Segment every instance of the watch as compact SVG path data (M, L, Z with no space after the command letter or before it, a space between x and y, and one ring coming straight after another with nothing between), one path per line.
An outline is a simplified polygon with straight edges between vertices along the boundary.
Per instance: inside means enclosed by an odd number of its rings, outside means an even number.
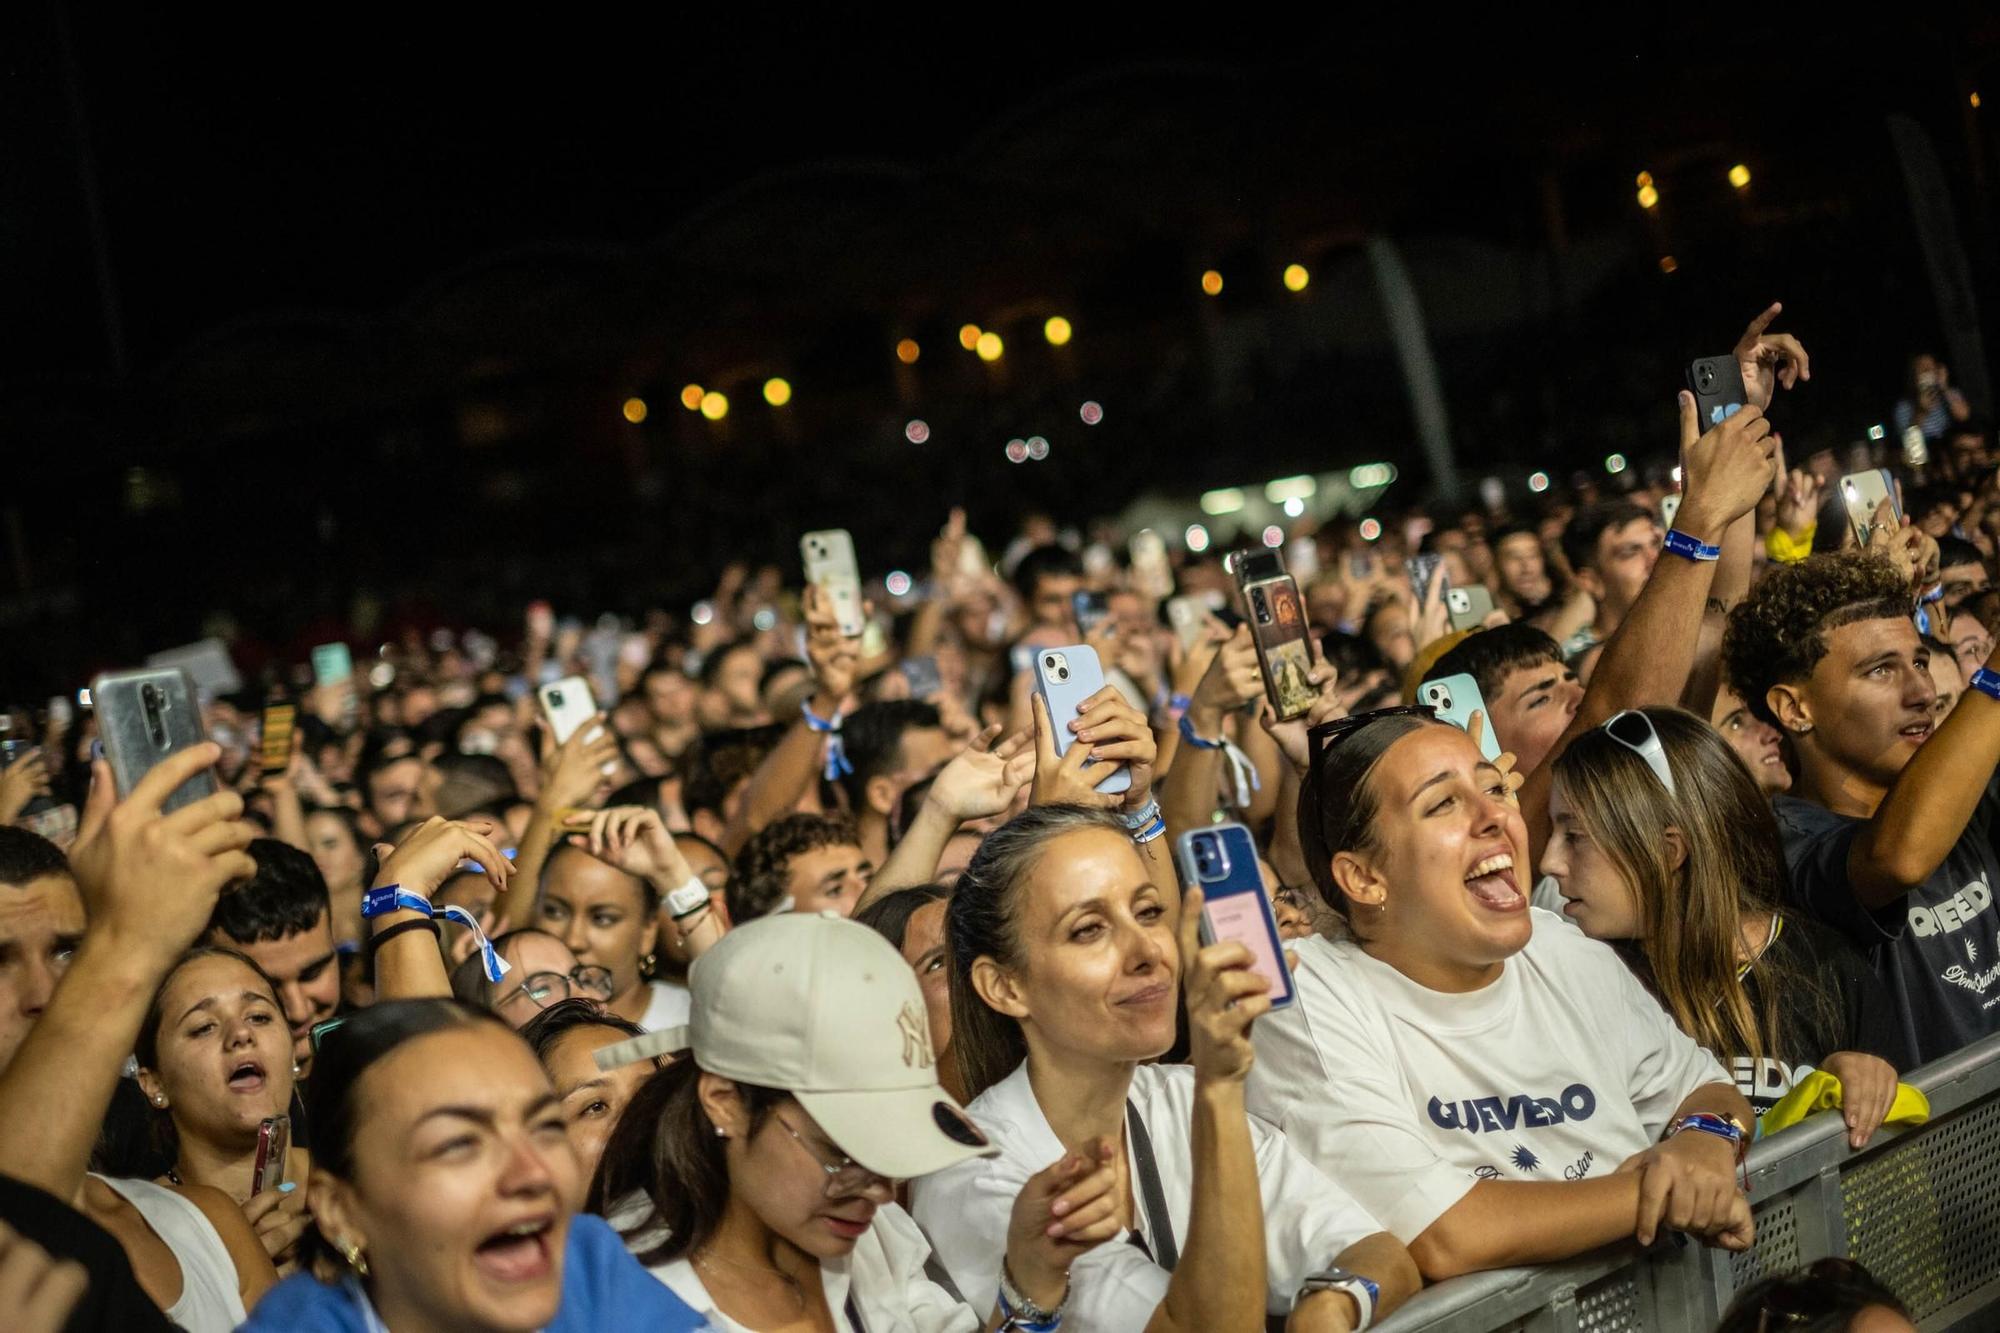
M711 901L708 887L697 878L691 878L687 883L666 893L664 901L671 919L678 921L710 906Z
M1373 1323L1379 1298L1379 1286L1373 1281L1361 1275L1336 1267L1329 1267L1304 1280L1295 1296L1295 1302L1312 1293L1323 1291L1334 1291L1346 1294L1354 1300L1360 1314L1354 1326L1354 1333L1359 1333Z

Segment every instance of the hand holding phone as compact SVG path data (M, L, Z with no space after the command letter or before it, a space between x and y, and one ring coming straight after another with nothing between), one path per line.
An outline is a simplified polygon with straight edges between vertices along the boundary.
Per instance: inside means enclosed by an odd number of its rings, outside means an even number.
M290 1141L290 1123L288 1115L264 1118L260 1123L253 1175L253 1194L260 1194L277 1189L284 1184L287 1172Z
M260 772L267 778L280 777L290 770L294 744L296 707L290 703L267 705L263 711L260 732Z
M1052 757L1064 760L1079 740L1068 724L1078 717L1081 705L1104 688L1106 681L1095 649L1082 644L1033 650L1034 693L1044 709L1051 733ZM1124 764L1085 762L1085 769L1104 769L1092 785L1102 795L1123 794L1131 789L1132 775ZM1038 775L1037 785L1042 787L1044 775Z
M580 676L571 676L540 688L538 697L550 725L554 741L559 746L567 742L579 726L595 716L598 710L587 679Z
M806 581L819 587L831 602L842 636L852 638L861 636L868 626L854 546L851 537L845 530L833 529L806 533L800 543Z
M1293 1001L1294 987L1275 916L1263 884L1254 841L1245 825L1230 822L1182 833L1175 841L1176 860L1184 889L1200 889L1202 897L1198 936L1205 947L1223 941L1241 942L1252 954L1251 970L1267 980L1272 1008L1283 1008Z
M98 676L92 687L100 738L120 796L129 796L146 774L163 761L204 742L207 737L191 680L183 670L168 668ZM205 767L177 787L160 804L161 813L170 813L215 793L219 789L213 768Z
M1476 584L1466 588L1448 588L1444 594L1450 627L1457 632L1481 627L1494 610L1492 594L1485 586Z
M1418 702L1434 709L1439 720L1448 722L1468 732L1472 730L1472 717L1475 712L1481 713L1484 724L1479 730L1479 743L1482 755L1489 761L1497 762L1503 754L1491 723L1491 713L1487 709L1475 678L1469 674L1461 673L1426 682L1418 689Z
M1892 474L1884 467L1841 476L1839 484L1841 497L1859 546L1867 549L1878 523L1878 516L1886 503L1889 507L1884 526L1899 527L1903 517Z

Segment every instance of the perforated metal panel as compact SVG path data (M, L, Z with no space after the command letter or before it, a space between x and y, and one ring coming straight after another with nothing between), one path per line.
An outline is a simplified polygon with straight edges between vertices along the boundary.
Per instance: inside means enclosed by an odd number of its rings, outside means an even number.
M1580 1293L1578 1299L1578 1327L1581 1333L1644 1333L1645 1327L1636 1272L1629 1270L1615 1274Z
M1732 1256L1730 1261L1734 1286L1738 1289L1767 1275L1792 1269L1802 1262L1797 1213L1793 1198L1787 1197L1760 1210L1756 1218L1756 1239L1750 1251Z
M1849 1168L1842 1176L1843 1210L1851 1254L1905 1301L1918 1320L2000 1278L2000 1247L1994 1244L2000 1224L2000 1105L1991 1101L1970 1108L1891 1148L1879 1157Z

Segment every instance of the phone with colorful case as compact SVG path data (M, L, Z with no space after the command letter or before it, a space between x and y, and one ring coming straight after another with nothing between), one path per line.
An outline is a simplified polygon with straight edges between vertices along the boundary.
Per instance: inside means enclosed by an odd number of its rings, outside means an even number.
M1293 1002L1294 986L1278 927L1259 869L1255 844L1249 830L1240 823L1227 822L1181 833L1175 842L1176 861L1184 890L1198 887L1203 894L1199 936L1205 946L1227 939L1244 944L1253 956L1252 970L1267 979L1272 1008L1282 1008Z
M1492 718L1473 675L1461 673L1426 682L1418 689L1418 702L1434 708L1437 718L1469 731L1471 716L1476 711L1483 714L1480 742L1481 752L1487 760L1497 762L1502 752L1493 727Z

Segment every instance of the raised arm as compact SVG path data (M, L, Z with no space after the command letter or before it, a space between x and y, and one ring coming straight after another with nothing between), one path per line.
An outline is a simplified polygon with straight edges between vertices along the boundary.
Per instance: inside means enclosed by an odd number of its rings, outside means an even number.
M383 860L371 888L391 887L428 901L465 859L475 861L503 899L511 876L522 873L502 855L489 836L499 830L490 820L449 821L433 816ZM377 999L449 998L453 992L434 928L396 929L406 924L430 924L430 914L409 908L370 918Z
M617 742L605 718L600 714L582 723L566 742L556 747L551 738L545 742L541 783L528 824L516 848L512 883L519 891L502 894L493 905L501 933L534 924L541 870L569 812L593 801L604 782L604 767L617 758Z
M74 1198L147 1007L170 966L202 931L226 882L254 875L257 866L245 850L258 830L241 819L242 799L227 789L164 815L160 805L182 783L217 763L221 747L206 742L167 758L150 771L124 800L116 801L109 764L97 760L70 865L87 908L88 925L67 971L0 1078L0 1172L67 1200Z
M754 771L746 787L743 802L721 836L724 853L734 857L754 835L793 810L820 774L824 744L821 734L812 730L803 716L793 723L781 741ZM860 639L842 636L833 609L816 586L808 585L803 598L807 635L807 654L817 684L806 705L815 717L831 723L850 705L860 658Z
M1021 788L1032 780L1037 756L1026 735L1015 735L994 746L999 729L993 726L980 734L971 745L939 771L914 819L855 905L855 913L892 891L931 882L948 841L965 822L1000 815L1012 806Z
M1527 776L1521 798L1534 851L1538 855L1549 834L1548 804L1554 760L1572 739L1623 709L1674 703L1682 698L1694 664L1695 648L1718 562L1663 554L1630 612L1606 644L1576 714L1545 760ZM1762 412L1752 405L1703 433L1692 394L1680 392L1680 425L1686 487L1674 530L1705 545L1719 546L1735 520L1752 510L1771 482L1775 444Z
M1185 719L1187 728L1203 740L1220 741L1223 737L1225 716L1263 696L1263 681L1249 627L1240 624L1217 652L1194 691ZM1183 736L1174 756L1172 778L1166 785L1162 808L1170 837L1210 823L1225 764L1225 752L1219 748L1188 743Z

